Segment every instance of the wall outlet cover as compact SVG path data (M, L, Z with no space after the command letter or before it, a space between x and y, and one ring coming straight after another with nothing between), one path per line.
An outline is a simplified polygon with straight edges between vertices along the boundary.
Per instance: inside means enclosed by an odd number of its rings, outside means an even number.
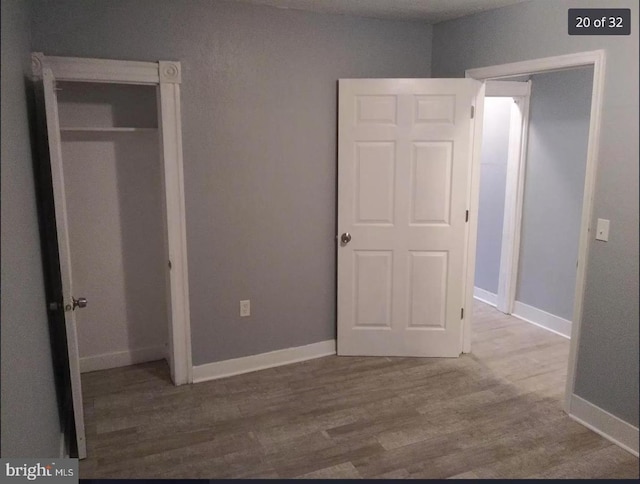
M241 300L240 303L240 316L242 317L246 317L250 316L250 300Z

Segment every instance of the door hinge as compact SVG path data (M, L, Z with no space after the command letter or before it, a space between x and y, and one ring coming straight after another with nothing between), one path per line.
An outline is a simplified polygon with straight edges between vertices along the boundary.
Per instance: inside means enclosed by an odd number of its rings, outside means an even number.
M461 319L464 319L464 308L461 308Z
M172 267L172 264L170 260L168 262L168 267L171 271Z
M475 114L475 106L472 105L471 108L471 113L470 113L471 115L471 119L473 119Z
M466 209L465 222L468 222L469 220L469 211L467 210Z

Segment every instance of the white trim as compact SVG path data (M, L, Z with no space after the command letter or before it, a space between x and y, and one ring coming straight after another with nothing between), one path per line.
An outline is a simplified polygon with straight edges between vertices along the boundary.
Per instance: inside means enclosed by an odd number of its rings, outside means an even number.
M499 275L497 308L502 312L508 314L512 313L515 297L518 273L525 178L529 121L530 92L531 82L526 83L526 95L514 99L511 112L504 211L500 268Z
M511 251L510 270L510 278L506 281L505 290L506 303L505 306L509 313L512 311L516 295L516 291L521 243L523 209L525 178L528 148L529 129L530 95L520 99L522 103L520 113L522 121L522 127L520 144L519 163L517 175L517 182L514 213L512 215L513 226ZM529 92L530 94L531 83L529 81ZM513 203L512 198L508 202Z
M574 300L573 324L567 376L567 385L565 397L565 408L568 412L571 396L574 392L580 333L582 318L583 302L586 285L586 277L587 259L590 242L590 227L593 211L593 206L599 151L602 110L605 76L605 51L597 51L593 66L593 88L591 104L589 132L585 178L585 184L578 254L578 262Z
M530 95L530 81L486 81L486 90L485 97L524 97Z
M512 316L516 317L524 321L535 325L564 337L570 340L572 323L570 321L519 301L514 301Z
M163 166L164 204L166 216L166 233L167 263L172 262L169 272L170 320L169 362L173 383L178 385L192 382L191 346L186 234L180 98L180 85L182 78L180 62L172 61L145 62L48 56L41 53L32 53L32 69L35 78L42 77L42 72L52 72L54 81L61 81L149 84L158 85L158 113L161 154Z
M159 83L181 83L182 79L181 74L181 65L179 62L169 61L158 61L159 75Z
M480 80L522 75L586 66L593 66L593 85L591 105L589 134L580 236L572 328L564 407L568 413L574 389L584 295L586 282L586 264L590 241L590 224L592 219L594 190L597 171L605 75L606 56L604 49L558 56L467 70L464 76ZM466 280L466 291L470 298L473 293L473 279L475 267L475 257L472 257L471 275ZM470 339L471 327L471 316L464 320L464 340ZM467 252L475 253L475 248L476 236L472 235L468 240ZM477 205L477 199L474 200L473 194L477 187L471 187L471 198ZM472 226L471 231L478 230ZM474 180L478 185L480 180ZM479 163L479 157L475 162Z
M336 355L336 340L328 340L308 345L284 349L266 353L239 358L210 363L193 367L193 382L197 383L265 369L332 355Z
M158 62L146 62L67 57L47 56L41 53L32 53L32 68L34 75L38 77L43 67L47 67L52 70L54 78L59 81L92 82L145 84L158 84L160 80Z
M161 82L159 86L158 118L162 150L161 155L163 167L163 179L165 190L165 197L168 258L170 262L169 283L171 297L170 316L171 351L169 360L174 384L179 385L192 382L192 367L188 270L186 235L186 218L181 127L180 94L180 85L175 82Z
M167 348L165 345L157 346L120 351L85 357L80 358L80 369L81 373L114 368L163 359L167 358Z
M569 416L581 424L592 430L637 457L639 456L639 429L582 398L575 394L571 394Z
M604 60L604 50L597 50L536 59L517 62L506 64L469 69L465 71L465 77L481 80L495 80L501 78L567 69L585 66L591 66Z
M495 307L497 303L497 295L486 290L480 288L476 286L474 289L474 298L480 301Z
M462 322L462 353L471 353L471 332L466 328L470 328L472 317L473 300L474 298L473 291L475 276L475 269L479 204L480 169L482 142L483 130L484 102L486 83L482 83L477 93L475 100L474 118L472 122L472 136L471 175L469 179L468 198L469 219L465 235L466 253L464 258L465 272L463 278L464 292L463 300L467 309Z

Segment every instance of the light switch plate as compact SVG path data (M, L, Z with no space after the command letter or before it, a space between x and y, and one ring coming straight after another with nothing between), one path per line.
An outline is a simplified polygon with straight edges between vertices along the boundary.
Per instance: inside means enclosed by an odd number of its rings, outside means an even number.
M597 219L596 236L596 240L604 241L608 241L609 235L610 221L606 219Z

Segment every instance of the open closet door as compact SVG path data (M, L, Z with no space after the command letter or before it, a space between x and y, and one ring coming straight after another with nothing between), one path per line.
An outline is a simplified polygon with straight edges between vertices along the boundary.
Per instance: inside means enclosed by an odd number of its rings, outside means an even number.
M38 87L40 104L39 108L44 114L43 119L45 126L48 148L48 157L45 149L41 154L39 162L48 166L42 166L40 171L50 169L50 188L53 200L53 210L46 215L49 219L40 223L45 226L45 236L56 237L58 258L53 254L47 254L48 264L59 264L59 270L53 271L61 290L48 291L48 309L51 315L51 324L64 324L64 331L59 328L54 328L53 333L64 334L66 341L67 361L62 357L58 363L66 367L55 370L69 375L63 375L70 386L73 428L70 433L73 440L70 444L70 455L74 457L77 450L77 457L81 459L87 457L79 360L75 310L87 303L80 298L74 298L71 272L69 240L67 221L66 199L64 191L64 180L58 112L54 77L50 68L42 68L42 77L35 82L42 83Z
M466 257L473 149L474 105L481 100L482 83L471 79L348 79L339 81L338 244L338 355L456 357L462 352L462 335L465 304Z

